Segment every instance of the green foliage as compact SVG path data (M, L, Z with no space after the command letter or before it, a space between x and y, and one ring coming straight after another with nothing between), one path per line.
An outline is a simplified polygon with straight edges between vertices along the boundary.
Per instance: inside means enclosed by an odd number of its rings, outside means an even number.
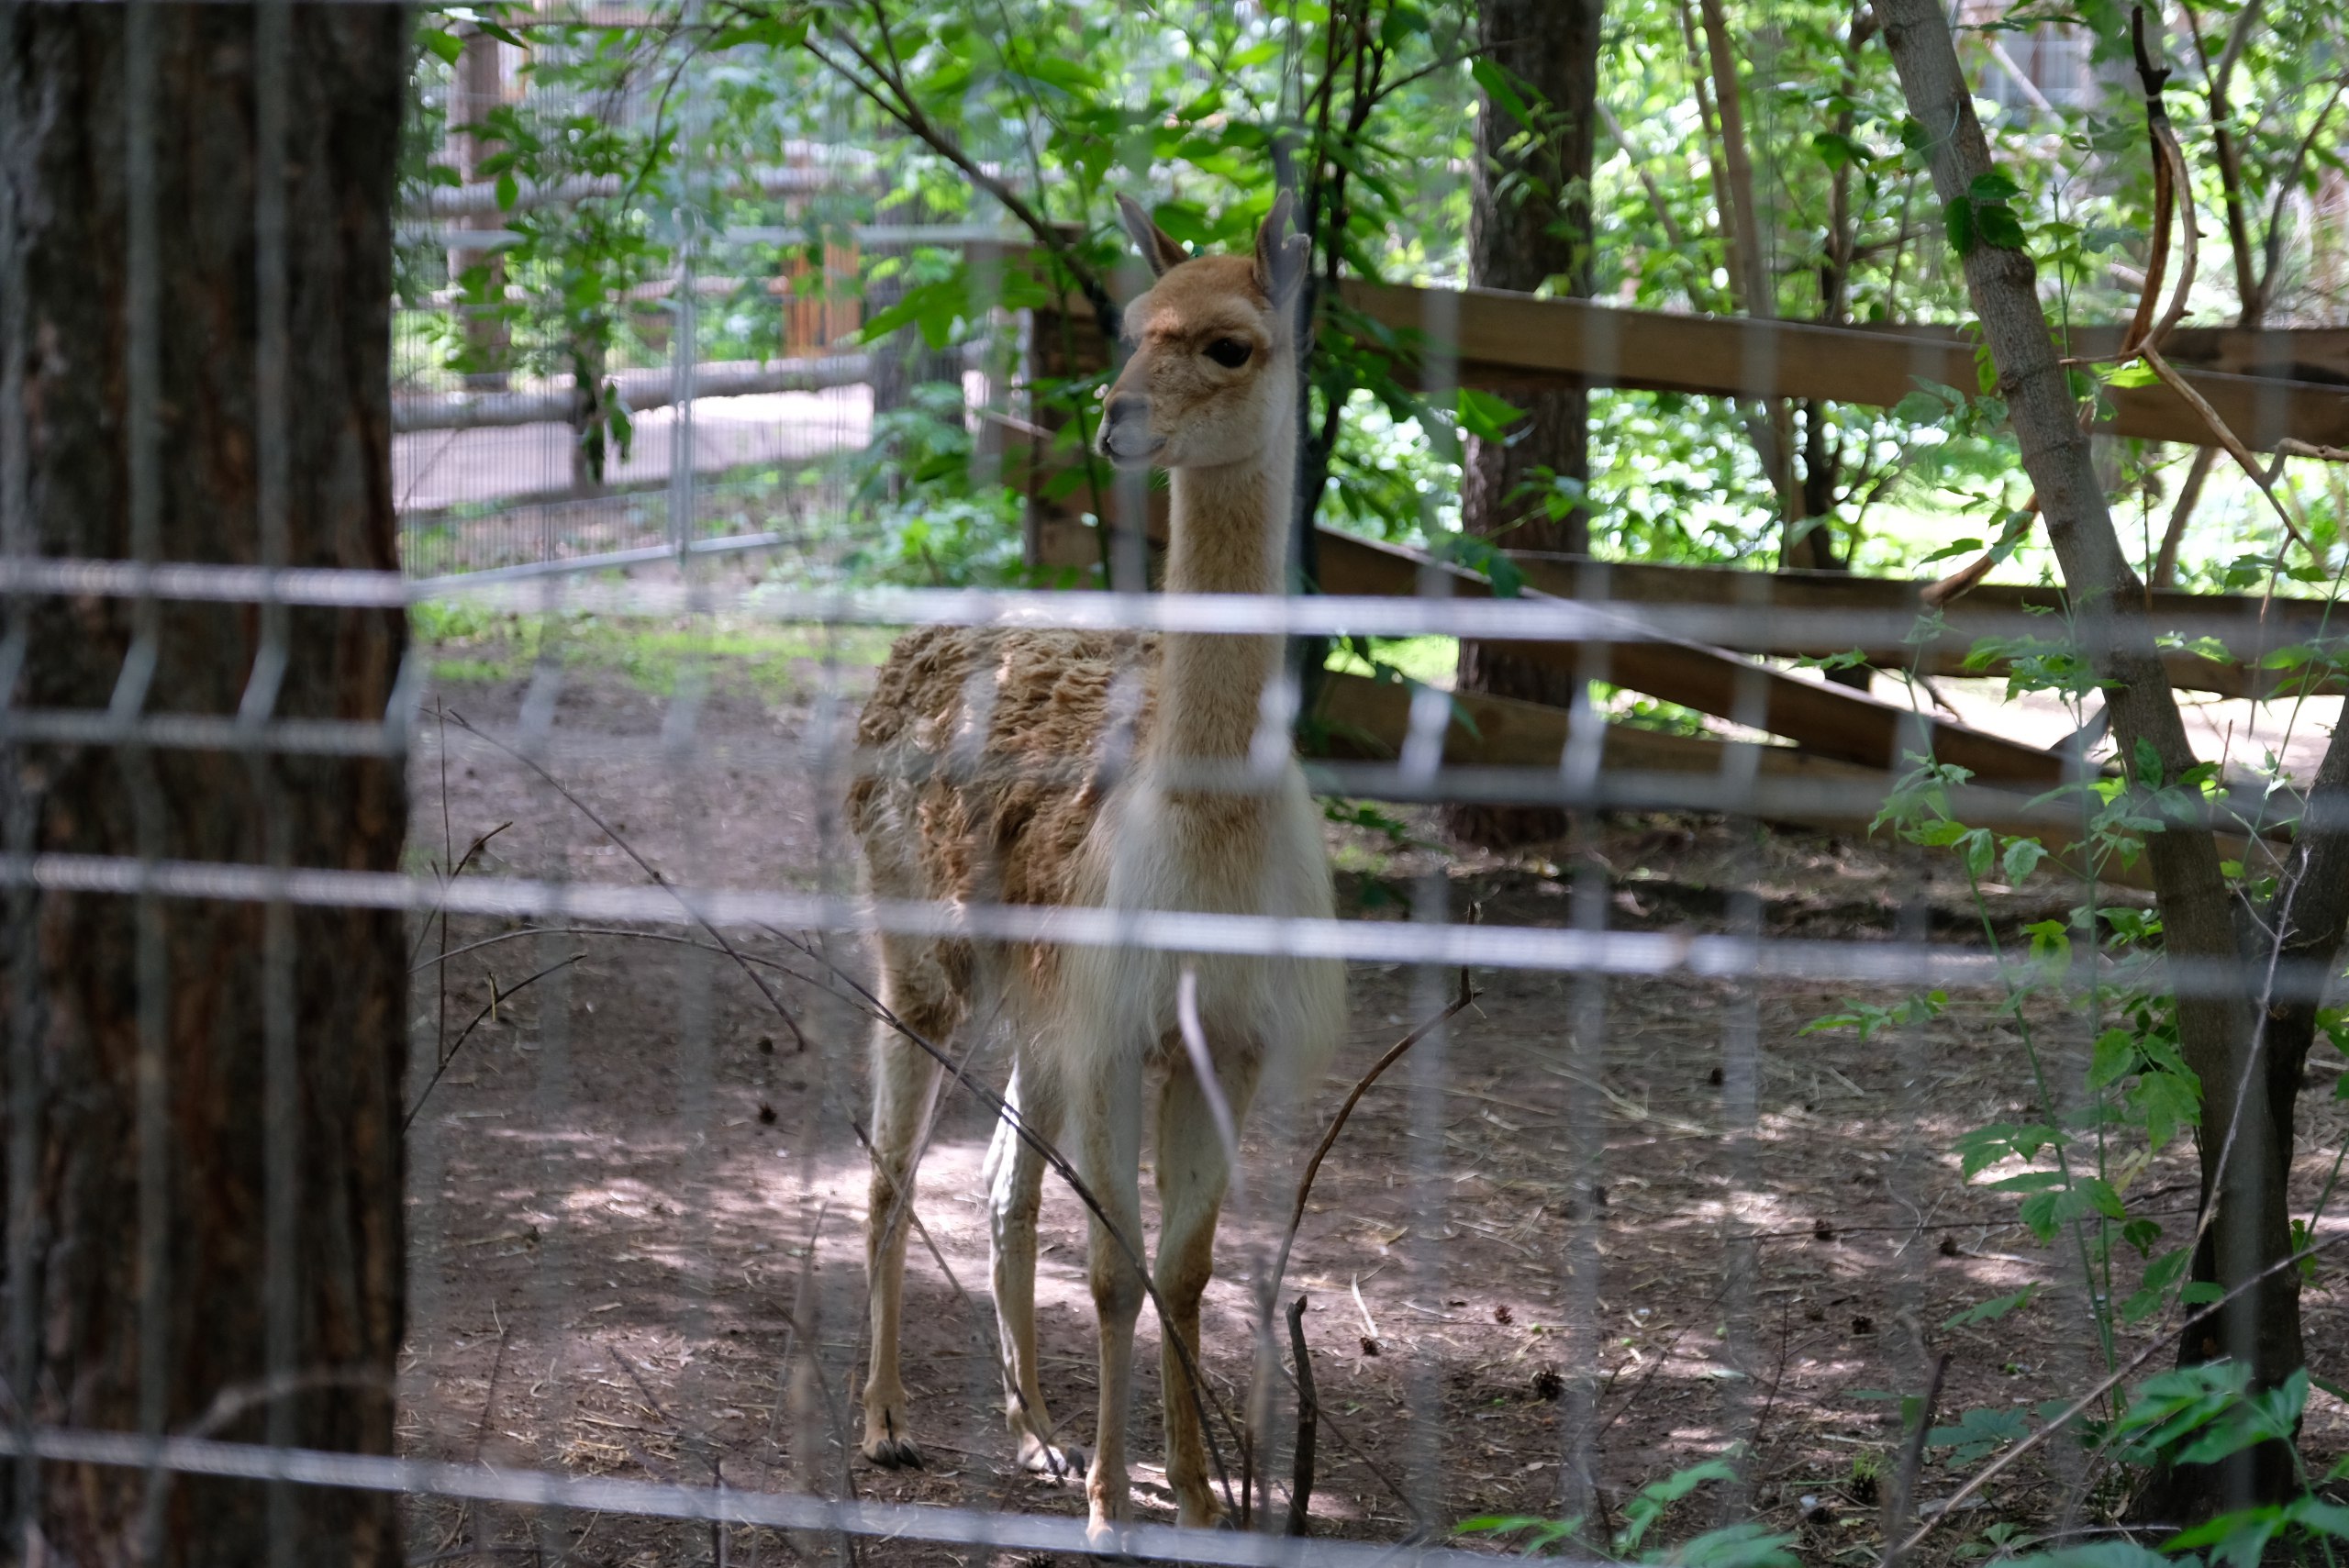
M1028 0L883 0L869 8L734 0L590 23L512 4L433 6L419 15L403 202L458 183L444 136L463 128L500 207L495 245L452 253L415 228L399 250L399 294L434 325L434 370L574 375L588 392L574 420L591 470L632 437L611 373L665 361L685 320L665 282L687 260L741 286L697 313L698 348L718 358L779 353L795 305L892 287L858 332L869 343L908 332L939 348L990 334L1002 310L1114 294L1127 248L1111 219L1114 193L1142 194L1163 228L1194 249L1243 246L1285 180L1299 195L1319 306L1306 449L1324 517L1377 537L1415 542L1455 530L1460 440L1524 439L1512 402L1473 388L1431 401L1413 386L1421 339L1354 317L1329 287L1346 276L1464 282L1475 108L1486 99L1511 161L1494 190L1502 204L1590 204L1589 286L1637 306L1710 313L1736 309L1710 128L1699 123L1680 6L1645 0L1608 6L1600 90L1614 124L1586 190L1555 163L1569 116L1475 49L1470 0L1348 0L1285 12L1192 3L1141 8ZM1887 54L1846 6L1809 0L1764 16L1731 6L1751 161L1765 186L1771 270L1769 315L1835 322L1966 319L1954 253L2028 245L2071 317L2111 320L2134 303L2121 269L2146 259L2142 112L2121 72L2060 105L1989 117L1995 166L1932 223L1920 149ZM1725 400L1628 390L1593 395L1590 484L1543 474L1537 513L1586 516L1600 553L1658 561L1766 561L1783 528L1753 413ZM1842 554L1907 566L1960 537L1999 539L2017 455L1991 379L1968 390L1928 386L1888 412L1803 403L1791 410L1806 470L1823 459L1827 508L1810 520ZM2290 5L2238 40L2236 161L2254 220L2340 161L2318 128L2339 46L2323 7ZM1028 239L974 265L957 250L868 250L856 274L829 274L857 223L1032 221ZM502 40L524 93L452 126L456 71L473 35ZM850 149L856 177L812 196L766 196L736 175L798 161L810 145ZM2212 130L2198 91L2174 83L2170 105L2191 163L2206 168ZM1084 426L1093 380L1041 377L1029 395ZM2188 576L2264 583L2277 562L2250 555L2234 563L2187 561ZM2280 276L2297 277L2313 233L2288 220L2276 241ZM2075 12L2125 54L2123 12L2102 2ZM2337 555L2337 521L2311 505L2308 532ZM1108 483L1075 449L1074 491ZM974 189L973 167L998 181L1012 207ZM948 528L1009 528L985 507ZM2105 172L2087 183L2064 172L2092 158ZM1999 72L1967 39L1968 69Z
M2015 1409L1974 1408L1965 1411L1956 1426L1933 1428L1925 1440L1928 1449L1949 1449L1948 1462L1962 1466L1974 1464L2026 1436L2030 1428L2023 1413Z
M2320 1494L2317 1481L2292 1446L2311 1384L2305 1371L2296 1373L2276 1389L2248 1393L2246 1373L2239 1362L2224 1362L2184 1367L2142 1383L2104 1435L2132 1463L2209 1464L2264 1443L2279 1443L2293 1455L2299 1492L2284 1501L2226 1512L2162 1540L2158 1551L2132 1542L2109 1542L2016 1558L2020 1568L2257 1568L2273 1547L2283 1547L2291 1560L2334 1559L2333 1542L2349 1542L2349 1509Z
M1798 1568L1799 1560L1788 1550L1797 1538L1748 1521L1705 1532L1671 1549L1642 1549L1647 1536L1675 1505L1709 1482L1735 1480L1737 1473L1724 1461L1714 1460L1684 1468L1643 1487L1623 1506L1623 1523L1602 1552L1579 1540L1584 1522L1579 1516L1560 1519L1524 1515L1487 1515L1465 1520L1454 1527L1458 1533L1512 1538L1523 1554L1531 1558L1573 1548L1577 1554L1593 1554L1620 1562L1688 1568Z
M1334 824L1364 828L1384 836L1392 849L1400 850L1416 847L1430 847L1413 835L1408 824L1366 802L1346 800L1336 797L1323 797L1321 804L1324 819Z
M963 422L961 388L950 384L916 387L911 405L876 417L874 452L857 465L862 479L852 493L852 532L863 541L841 559L841 569L879 581L930 586L971 586L1009 582L1021 574L1019 519L1025 497L1004 484L982 483L974 474L971 435Z
M2027 1305L2035 1297L2039 1287L2033 1284L2018 1292L1976 1305L1952 1316L1941 1326L1945 1329L1997 1320Z

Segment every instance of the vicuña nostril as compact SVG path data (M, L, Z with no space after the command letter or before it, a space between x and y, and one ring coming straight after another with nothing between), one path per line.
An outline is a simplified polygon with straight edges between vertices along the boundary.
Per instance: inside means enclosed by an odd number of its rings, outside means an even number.
M1146 419L1148 405L1146 397L1132 394L1118 394L1109 398L1106 406L1106 416L1112 426Z

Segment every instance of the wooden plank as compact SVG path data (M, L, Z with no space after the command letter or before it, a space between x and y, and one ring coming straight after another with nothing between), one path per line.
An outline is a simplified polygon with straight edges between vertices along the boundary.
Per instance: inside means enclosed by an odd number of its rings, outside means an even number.
M1728 396L1787 395L1889 407L1917 389L1920 379L1968 390L1977 385L1974 350L1960 342L1783 321L1624 310L1582 301L1481 289L1435 290L1352 281L1340 285L1344 304L1392 330L1421 331L1442 320L1457 334L1459 384L1501 390L1561 384L1623 387ZM2265 450L2288 436L2316 444L2349 447L2349 388L2199 370L2180 372L2248 446ZM2112 390L2111 433L2202 445L2217 444L2206 423L2167 387L2156 385Z
M2046 788L2061 781L2065 763L2054 754L1974 729L1913 713L1840 687L1821 684L1694 641L1655 639L1606 643L1605 679L1631 689L1792 740L1820 755L1882 770L1928 742L1938 760L1970 769L1976 777ZM1423 571L1442 575L1455 598L1490 598L1490 585L1478 575L1324 528L1319 530L1320 588L1330 595L1408 595L1418 594ZM1514 656L1574 675L1584 669L1582 644L1573 641L1509 640Z
M1972 770L1976 776L2048 789L2062 780L2063 762L2054 754L1881 702L1842 687L1823 685L1706 645L1669 639L1591 643L1602 650L1606 680L1732 722L1742 722L1750 688L1759 728L1796 741L1818 753L1874 768L1887 768L1920 743L1919 724L1929 730L1937 758ZM1423 569L1443 576L1453 597L1492 597L1486 580L1463 569L1430 562L1419 555L1324 528L1319 530L1321 591L1341 595L1404 596L1418 595ZM1043 564L1082 565L1099 559L1093 528L1049 519L1040 530ZM1584 671L1583 642L1510 640L1510 649L1518 657L1577 676Z
M1854 647L1852 638L1835 634L1834 613L1921 614L1919 594L1929 583L1810 571L1751 572L1734 568L1595 562L1584 557L1514 552L1509 555L1531 584L1554 596L1649 605L1711 606L1788 611L1783 625L1771 620L1755 635L1724 637L1720 644L1738 651L1783 657L1821 657ZM2236 697L2274 695L2296 679L2291 672L2258 669L2256 662L2267 652L2299 643L2349 639L2349 610L2320 601L2164 591L2148 594L2148 609L2156 631L2215 637L2240 656L2237 662L2218 662L2183 649L2166 650L2162 658L2172 686ZM1982 584L1945 607L1946 633L1920 650L1897 644L1862 648L1888 667L1906 666L1921 653L1920 667L1928 674L2004 674L2004 663L1968 672L1964 661L1985 635L2012 635L2013 618L2061 612L2065 596L2054 585ZM2330 694L2344 689L2338 678L2318 689Z
M2336 386L2349 386L2349 328L2253 328L2218 327L2175 328L2162 345L2165 356L2174 366ZM2126 328L2117 325L2074 327L2068 334L2069 352L2088 358L2117 354ZM1935 339L1954 343L1964 340L1956 328L1945 324L1861 324L1853 329L1876 334Z
M1748 744L1671 735L1609 723L1602 739L1598 773L1607 794L1653 808L1662 802L1707 799L1699 780L1723 778L1733 762L1753 762L1754 785L1745 807L1765 821L1866 836L1878 806L1894 781L1886 772L1812 755L1788 747L1751 745L1751 759L1734 755ZM1526 802L1547 799L1536 783L1554 779L1571 728L1565 712L1542 705L1478 694L1453 694L1456 713L1444 734L1443 760L1448 766L1528 769ZM1331 758L1385 762L1399 755L1409 728L1410 693L1401 685L1334 673L1323 684L1319 712ZM2057 858L2077 870L2076 843L2063 823L2033 814L2023 793L1976 785L1953 799L1961 821L2006 836L2037 838ZM2150 886L2146 860L2141 856L2133 868L2107 864L2103 880ZM2228 835L2221 852L2243 860L2247 840Z
M1919 613L1921 581L1874 578L1839 573L1742 571L1731 568L1591 562L1585 558L1510 552L1530 585L1553 596L1642 605L1714 606L1788 610L1786 620L1725 629L1714 645L1738 652L1786 658L1825 657L1856 646L1820 612ZM2270 600L2264 628L2259 599L2247 595L2201 595L2165 590L2150 595L2156 630L2190 628L2253 658L2251 663L2217 662L2184 649L2166 649L2161 656L2173 687L2236 698L2270 697L2291 689L2294 672L2257 668L2257 656L2285 646L2349 638L2349 607L2331 610L2323 600ZM1920 649L1894 643L1860 649L1887 668L1916 666L1926 675L2004 677L2009 667L2002 661L1968 670L1965 661L1978 639L1992 634L1996 618L2060 609L2062 594L2053 586L1983 584L1947 607L1947 633ZM1047 516L1037 522L1035 562L1045 567L1092 568L1100 559L1097 531L1074 518ZM2310 695L2343 695L2349 682L2336 676L2311 687ZM1151 538L1163 542L1163 506L1153 510Z

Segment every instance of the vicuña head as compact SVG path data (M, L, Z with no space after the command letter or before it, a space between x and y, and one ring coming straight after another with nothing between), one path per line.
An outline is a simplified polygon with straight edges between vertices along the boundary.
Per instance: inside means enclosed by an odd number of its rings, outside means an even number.
M1108 393L1098 439L1100 452L1124 466L1197 470L1263 462L1295 420L1295 304L1309 246L1306 237L1290 232L1291 198L1286 191L1278 196L1259 232L1252 255L1190 257L1129 196L1119 197L1123 225L1157 277L1153 286L1125 307L1122 322L1132 357Z

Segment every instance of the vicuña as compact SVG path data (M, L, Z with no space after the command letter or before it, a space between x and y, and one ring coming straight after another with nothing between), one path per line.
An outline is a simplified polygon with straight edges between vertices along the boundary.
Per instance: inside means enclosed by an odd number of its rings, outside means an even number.
M928 628L898 639L861 719L858 740L871 766L851 793L851 813L877 898L1321 919L1334 907L1320 816L1288 746L1278 639L1262 634L1124 635L1059 630ZM1153 1085L1161 1218L1152 1278L1164 1309L1162 1382L1167 1473L1185 1526L1218 1519L1199 1410L1170 1336L1197 1351L1201 1304L1230 1171L1209 1097L1219 1087L1237 1122L1261 1086L1311 1084L1335 1045L1345 1016L1341 968L1331 960L884 935L884 1001L907 1029L956 1056L998 1020L1013 1042L1010 1100L1030 1129L1062 1150L1139 1257L1141 1129ZM1170 594L1274 594L1281 591L1294 487L1297 348L1291 317L1306 257L1283 195L1263 226L1252 255L1190 258L1130 200L1120 200L1124 222L1157 279L1123 314L1130 358L1106 398L1097 445L1120 465L1167 469L1173 506L1164 586ZM873 1337L863 1452L883 1465L919 1463L898 1357L902 1284L915 1167L942 1078L939 1061L885 1023L874 1035L873 1169L867 1242ZM1005 1122L996 1131L985 1166L1008 1417L1025 1465L1053 1472L1083 1465L1083 1454L1055 1438L1038 1378L1034 1276L1043 1158ZM1128 1252L1094 1216L1088 1276L1098 1318L1099 1408L1086 1495L1096 1533L1130 1517L1126 1449L1135 1326L1146 1292ZM1202 1085L1178 1023L1177 992L1189 970L1214 1084Z

